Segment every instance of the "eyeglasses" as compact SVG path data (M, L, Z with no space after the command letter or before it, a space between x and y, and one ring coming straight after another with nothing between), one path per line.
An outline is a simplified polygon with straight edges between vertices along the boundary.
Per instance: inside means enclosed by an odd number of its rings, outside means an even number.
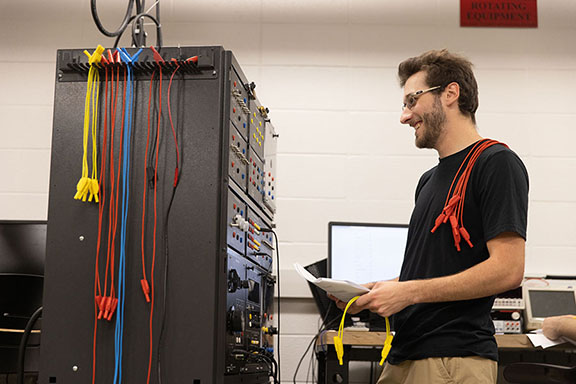
M426 93L442 88L441 86L436 86L424 90L420 90L406 95L404 102L402 106L402 111L406 108L412 109L416 104L420 96L421 96Z

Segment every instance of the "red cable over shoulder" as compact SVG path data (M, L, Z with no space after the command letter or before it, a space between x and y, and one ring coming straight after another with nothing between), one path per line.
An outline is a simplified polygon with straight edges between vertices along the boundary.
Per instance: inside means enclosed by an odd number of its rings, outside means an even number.
M468 232L464 227L463 220L464 202L469 179L476 161L484 150L496 144L501 144L507 147L506 144L490 139L482 139L474 144L472 148L467 154L455 175L448 192L445 205L441 213L436 219L431 232L434 233L440 225L449 221L456 249L460 251L460 243L463 238L472 249L473 245ZM460 172L464 166L462 173Z

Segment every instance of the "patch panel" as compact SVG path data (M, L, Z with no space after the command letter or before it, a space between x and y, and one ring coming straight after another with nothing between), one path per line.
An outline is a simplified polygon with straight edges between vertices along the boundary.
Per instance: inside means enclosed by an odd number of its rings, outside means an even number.
M266 132L265 127L266 122L264 117L267 117L267 109L261 105L259 101L256 98L250 102L249 121L249 145L260 159L264 159L264 154L265 136Z
M266 135L267 139L265 143L264 157L265 161L264 168L264 187L263 202L266 208L273 214L276 212L276 168L277 140L278 136L273 125L268 120L266 123Z
M235 70L230 70L230 93L231 97L230 104L230 120L245 140L248 140L249 124L250 109L248 108L249 98L246 87L238 75Z
M229 147L229 163L228 174L245 192L247 187L247 171L249 162L247 157L248 155L247 144L244 139L234 127L231 127L229 137L230 144Z
M249 149L248 162L249 160L248 169L248 180L247 193L259 206L263 206L264 202L264 189L265 181L264 164L262 160L257 156L251 146Z

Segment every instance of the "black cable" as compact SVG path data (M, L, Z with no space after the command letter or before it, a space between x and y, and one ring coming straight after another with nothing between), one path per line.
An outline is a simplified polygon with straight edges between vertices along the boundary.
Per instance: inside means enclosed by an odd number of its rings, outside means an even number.
M318 332L312 339L308 345L304 353L300 359L297 365L296 369L294 373L293 380L293 384L296 384L296 376L303 361L313 343L316 341L320 334Z
M328 323L326 322L329 316L331 308L336 308L335 303L331 302L319 328L317 334L313 338L300 359L298 364L295 370L293 378L293 384L296 384L296 377L299 371L300 367L312 344L320 336L323 331L327 329L327 327L331 325L339 320L337 317L333 319Z
M134 4L134 0L128 0L128 4L126 12L123 20L119 28L115 31L111 32L105 29L102 24L98 15L96 4L96 0L91 0L90 5L91 3L91 11L93 19L99 31L103 34L108 37L115 37L121 35L124 31L128 25L130 21L130 16L132 13L133 6Z
M146 13L141 13L133 17L135 18L132 24L132 36L133 42L137 42L136 46L143 47L145 46L145 40L141 38L139 42L136 33L137 28L139 28L140 22L144 17L148 18L153 21L156 25L157 38L156 41L158 47L161 48L162 46L162 37L161 26L158 20L154 17ZM143 26L140 26L140 36L144 36L144 31Z
M138 40L136 33L136 24L137 24L135 19L139 18L140 19L146 17L152 20L156 25L157 32L156 37L157 37L156 42L157 49L161 48L163 44L163 41L161 29L161 25L158 19L146 13L142 13L131 17L130 16L129 23L132 22L132 44L138 47L142 47L142 44ZM117 48L120 40L125 30L123 30L116 38L113 48Z
M17 384L24 384L24 373L25 353L28 339L36 322L42 313L42 307L39 307L32 315L28 322L22 335L18 351L17 374Z
M163 312L157 352L158 378L159 384L162 384L161 367L161 359L160 359L162 343L166 325L167 307L167 301L169 261L169 247L168 230L169 218L175 195L180 180L179 176L182 170L181 164L184 160L180 159L180 164L177 165L179 170L177 182L174 184L171 196L167 210L164 225L165 260L164 278L163 307ZM178 104L179 97L176 102ZM166 102L170 103L170 99Z
M159 384L163 383L162 382L161 369L161 360L160 358L163 338L165 330L167 311L167 299L168 281L169 259L169 254L168 223L171 210L177 186L172 188L172 193L167 212L164 224L165 265L164 271L163 304L163 311L158 345L157 352L157 362L158 378Z
M278 302L277 325L278 333L277 340L278 362L278 379L281 383L280 369L281 371L280 348L280 337L281 327L280 322L281 304L280 283L279 252L279 244L277 235L275 231L271 229L266 229L267 232L271 232L274 235L276 247L276 256L277 260L276 264L277 272L277 278L278 298Z

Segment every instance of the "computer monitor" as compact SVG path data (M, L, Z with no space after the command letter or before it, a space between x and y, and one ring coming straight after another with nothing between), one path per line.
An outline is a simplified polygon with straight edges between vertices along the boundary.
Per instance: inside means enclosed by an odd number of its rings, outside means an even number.
M523 295L525 300L526 312L526 330L540 329L545 318L553 316L576 314L576 293L574 285L570 284L561 285L556 284L547 286L530 286L524 285L523 290Z
M362 223L339 222L329 222L329 242L328 263L329 277L340 280L347 280L362 284L375 281L388 280L398 278L404 257L408 231L408 225L398 224Z
M43 276L44 270L47 225L46 221L22 221L0 220L0 273L7 274L13 274L34 275Z
M32 314L42 305L43 281L47 225L46 221L14 221L0 220L0 375L16 372L18 359L18 348L22 334L13 330L24 330ZM28 341L25 370L29 372L37 372L39 365L39 334L34 333ZM36 329L41 326L39 320L36 324Z

